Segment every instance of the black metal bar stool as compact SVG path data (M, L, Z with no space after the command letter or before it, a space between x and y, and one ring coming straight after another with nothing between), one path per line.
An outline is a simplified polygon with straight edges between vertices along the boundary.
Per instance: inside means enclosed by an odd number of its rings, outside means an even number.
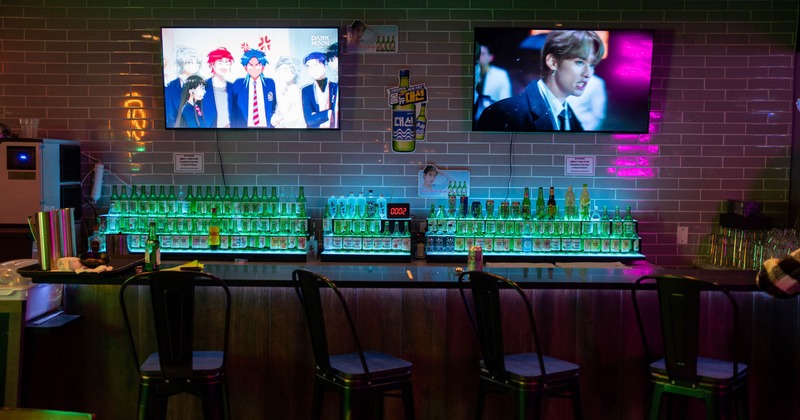
M415 418L411 375L412 363L388 354L374 351L363 351L349 309L343 296L334 283L325 277L307 270L298 269L293 272L293 282L307 319L316 367L312 415L313 419L320 419L324 395L325 391L335 391L341 395L341 419L350 419L366 406L373 406L374 418L383 418L383 400L385 396L391 396L393 391L399 391L404 405L405 418L411 420ZM347 321L347 329L342 332L351 336L358 351L352 353L332 355L329 352L320 288L328 288L334 292L341 306Z
M473 326L478 336L483 356L480 362L480 378L476 414L475 418L479 420L483 418L484 401L488 393L495 392L512 394L516 419L525 419L532 414L537 419L541 417L541 401L543 397L565 397L571 399L574 419L581 419L579 376L579 366L563 360L541 354L541 348L531 303L523 291L515 282L497 275L481 271L463 272L459 277L460 294ZM523 301L526 307L526 316L530 326L535 352L506 355L504 350L502 313L499 292L501 285L515 291ZM472 308L465 295L465 281L469 282L469 287L472 292Z
M649 368L652 391L649 420L659 419L662 394L700 399L704 401L707 419L730 418L729 413L735 405L737 419L744 420L749 418L747 398L747 365L738 362L739 330L739 316L737 303L725 288L715 283L691 277L669 276L643 276L636 281L632 293L632 299L647 361L651 362ZM698 356L698 350L701 290L717 291L723 293L731 311L732 324L731 341L726 347L721 344L733 358L733 362ZM657 293L660 317L663 358L657 360L652 356L639 303L640 294L643 284L655 282Z
M158 271L139 274L126 280L121 287L119 297L121 307L132 350L132 358L139 375L139 390L138 419L165 418L169 396L185 393L201 397L205 420L230 418L227 390L226 365L231 307L231 297L229 289L220 279L209 273L185 271ZM216 287L224 292L223 320L220 328L208 328L220 344L221 349L209 350L196 350L194 340L196 291L197 287L209 288ZM152 308L151 317L152 325L141 324L140 331L155 331L156 350L141 362L136 347L145 345L135 339L125 299L126 291L131 284L141 284L148 287ZM138 319L147 319L142 313Z

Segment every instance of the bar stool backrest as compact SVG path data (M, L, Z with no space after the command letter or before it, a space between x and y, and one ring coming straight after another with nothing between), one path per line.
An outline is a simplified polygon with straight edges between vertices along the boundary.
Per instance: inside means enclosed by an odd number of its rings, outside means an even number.
M730 303L733 326L732 335L732 350L734 369L734 377L738 376L739 319L738 306L726 288L715 283L691 277L666 275L667 276L643 276L636 281L632 293L633 304L648 363L654 360L648 340L647 332L640 309L637 295L645 283L655 281L658 298L662 333L663 351L668 377L677 385L687 387L697 387L699 381L697 372L700 314L700 298L702 290L721 291Z
M124 296L127 287L133 284L144 284L149 286L157 349L162 372L166 380L187 380L192 377L192 364L194 339L195 289L197 285L221 287L225 294L225 316L223 328L223 361L222 370L224 371L227 357L231 299L229 288L216 276L203 272L181 271L157 271L143 273L130 278L123 283L120 292L120 303L123 309L123 317L128 331L137 371L142 361L138 355Z
M331 367L322 301L320 288L329 288L334 292L347 320L349 332L355 344L364 371L367 377L367 382L371 381L370 374L351 314L344 298L334 283L322 275L303 269L297 269L292 273L295 290L302 305L308 324L317 372L324 375L333 376Z
M459 277L459 291L473 327L479 339L485 366L492 376L499 380L504 381L508 379L508 375L504 361L503 324L500 300L500 285L515 291L525 304L533 342L538 359L543 382L547 381L544 362L540 349L540 344L534 316L531 303L521 288L514 282L501 276L482 271L471 271L462 273ZM469 304L464 292L466 280L472 292L473 308Z

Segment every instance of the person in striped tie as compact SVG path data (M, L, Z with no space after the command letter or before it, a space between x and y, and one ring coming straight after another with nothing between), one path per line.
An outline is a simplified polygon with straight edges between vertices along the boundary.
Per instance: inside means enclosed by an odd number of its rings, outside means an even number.
M247 76L236 80L231 87L230 97L231 103L231 128L272 128L271 119L277 105L275 81L263 75L264 68L268 63L264 52L256 49L249 49L242 55L241 62L247 72Z

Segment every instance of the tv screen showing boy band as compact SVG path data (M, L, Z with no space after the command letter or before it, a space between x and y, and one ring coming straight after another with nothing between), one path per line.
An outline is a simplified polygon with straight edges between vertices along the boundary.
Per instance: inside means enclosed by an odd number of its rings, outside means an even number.
M649 104L652 63L653 36L651 32L636 30L547 30L516 28L475 28L475 59L473 109L473 130L507 132L580 132L647 133L649 124Z
M165 28L161 32L164 84L165 125L167 129L339 129L338 67L338 28Z

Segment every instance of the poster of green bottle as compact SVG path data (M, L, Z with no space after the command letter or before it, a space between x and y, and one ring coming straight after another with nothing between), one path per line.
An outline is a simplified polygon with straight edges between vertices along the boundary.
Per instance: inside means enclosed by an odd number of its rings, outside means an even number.
M389 105L392 109L392 148L394 152L406 153L415 151L417 141L424 141L427 124L426 108L427 100L427 90L424 84L410 85L410 70L402 68L399 72L399 86L387 89ZM417 114L417 104L420 104L419 114Z

